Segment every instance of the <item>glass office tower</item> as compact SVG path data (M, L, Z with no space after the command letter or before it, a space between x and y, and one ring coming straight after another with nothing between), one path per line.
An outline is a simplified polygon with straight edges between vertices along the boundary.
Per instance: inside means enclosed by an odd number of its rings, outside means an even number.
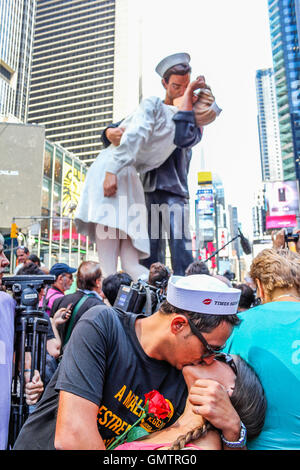
M0 0L0 121L8 121L25 122L27 118L32 53L36 0Z
M100 136L103 129L112 121L113 113L114 46L115 40L115 0L37 0L37 5L29 111L28 122L45 125L47 139L60 145L81 159L87 160L95 158L101 148Z
M285 180L300 180L300 65L299 38L297 24L299 25L299 0L268 0L271 40L273 59L273 65L276 88L278 111L283 170L283 175Z
M280 141L277 104L276 99L276 94L273 69L269 68L256 71L256 88L258 112L258 125L260 145L261 167L263 181L269 181L282 180L283 178Z

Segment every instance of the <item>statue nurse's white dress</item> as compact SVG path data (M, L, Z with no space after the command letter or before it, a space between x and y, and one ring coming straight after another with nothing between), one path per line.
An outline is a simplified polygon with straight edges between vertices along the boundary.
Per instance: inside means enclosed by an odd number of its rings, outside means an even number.
M78 232L89 236L90 241L96 241L99 258L105 276L116 272L118 254L121 258L122 269L136 279L148 270L139 264L138 260L148 257L150 252L147 225L147 214L145 203L143 187L140 180L139 175L158 167L169 157L176 147L174 143L175 129L175 123L172 118L179 111L177 107L164 104L159 97L151 97L143 100L136 111L121 123L125 130L118 148L112 145L100 152L97 158L88 171L84 186L75 215L75 223ZM105 197L103 191L103 184L106 172L117 174L118 186L117 193L111 197Z

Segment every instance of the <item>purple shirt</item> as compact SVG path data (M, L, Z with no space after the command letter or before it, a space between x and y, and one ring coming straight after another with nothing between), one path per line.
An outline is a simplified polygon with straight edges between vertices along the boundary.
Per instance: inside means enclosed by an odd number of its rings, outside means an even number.
M0 397L0 450L5 450L7 445L10 411L11 395L12 371L14 344L14 328L15 306L16 304L13 298L7 293L0 291L0 382L1 386Z

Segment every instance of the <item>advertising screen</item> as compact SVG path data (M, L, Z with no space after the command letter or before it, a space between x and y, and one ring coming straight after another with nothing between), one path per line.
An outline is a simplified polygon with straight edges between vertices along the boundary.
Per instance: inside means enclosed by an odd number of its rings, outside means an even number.
M214 200L213 189L212 185L204 185L199 190L198 188L196 197L197 209L198 215L209 214L213 214L214 212Z
M297 217L299 214L299 190L297 181L286 181L284 182L275 182L265 183L265 196L267 208L266 217L266 229L293 227L297 226Z

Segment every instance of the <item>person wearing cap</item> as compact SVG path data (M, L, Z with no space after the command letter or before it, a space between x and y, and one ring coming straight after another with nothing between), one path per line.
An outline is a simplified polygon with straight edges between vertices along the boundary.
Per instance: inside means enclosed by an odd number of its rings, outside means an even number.
M189 221L189 207L188 174L192 153L191 148L200 142L203 133L196 124L192 106L179 111L173 118L175 125L174 149L169 153L168 158L157 167L141 174L141 178L145 195L148 218L148 230L150 241L150 256L140 262L149 269L152 264L157 261L165 264L165 241L162 227L167 227L173 273L179 275L184 275L186 268L193 260L190 235L188 227ZM161 78L165 93L164 104L172 106L177 98L182 97L189 87L191 70L189 53L176 53L165 58L156 66L156 71ZM103 131L102 140L105 146L111 143L115 146L119 144L124 131L124 122L113 124ZM158 213L162 204L171 209ZM201 89L206 85L202 76ZM114 182L114 174L109 176ZM176 207L176 213L171 210Z
M236 312L241 290L230 288L212 276L192 275L185 277L173 277L169 280L167 299L152 316L126 314L106 305L93 307L81 317L72 333L59 367L48 386L34 414L29 417L20 433L15 445L15 450L44 449L85 449L104 450L119 436L135 422L141 413L139 406L145 405L145 394L153 390L159 391L169 403L170 412L164 421L146 418L141 425L150 432L172 425L184 411L188 392L182 372L184 366L203 362L208 365L213 364L215 354L224 346L234 327L239 321ZM193 388L193 394L189 395L191 402L211 424L221 431L227 443L235 443L237 447L246 445L239 416L231 404L226 389L213 380L205 380Z
M56 280L45 293L39 304L39 307L44 309L46 313L50 316L52 307L55 300L65 295L65 292L70 289L73 281L73 275L77 270L71 267L64 263L57 263L52 266L49 274L56 276Z

